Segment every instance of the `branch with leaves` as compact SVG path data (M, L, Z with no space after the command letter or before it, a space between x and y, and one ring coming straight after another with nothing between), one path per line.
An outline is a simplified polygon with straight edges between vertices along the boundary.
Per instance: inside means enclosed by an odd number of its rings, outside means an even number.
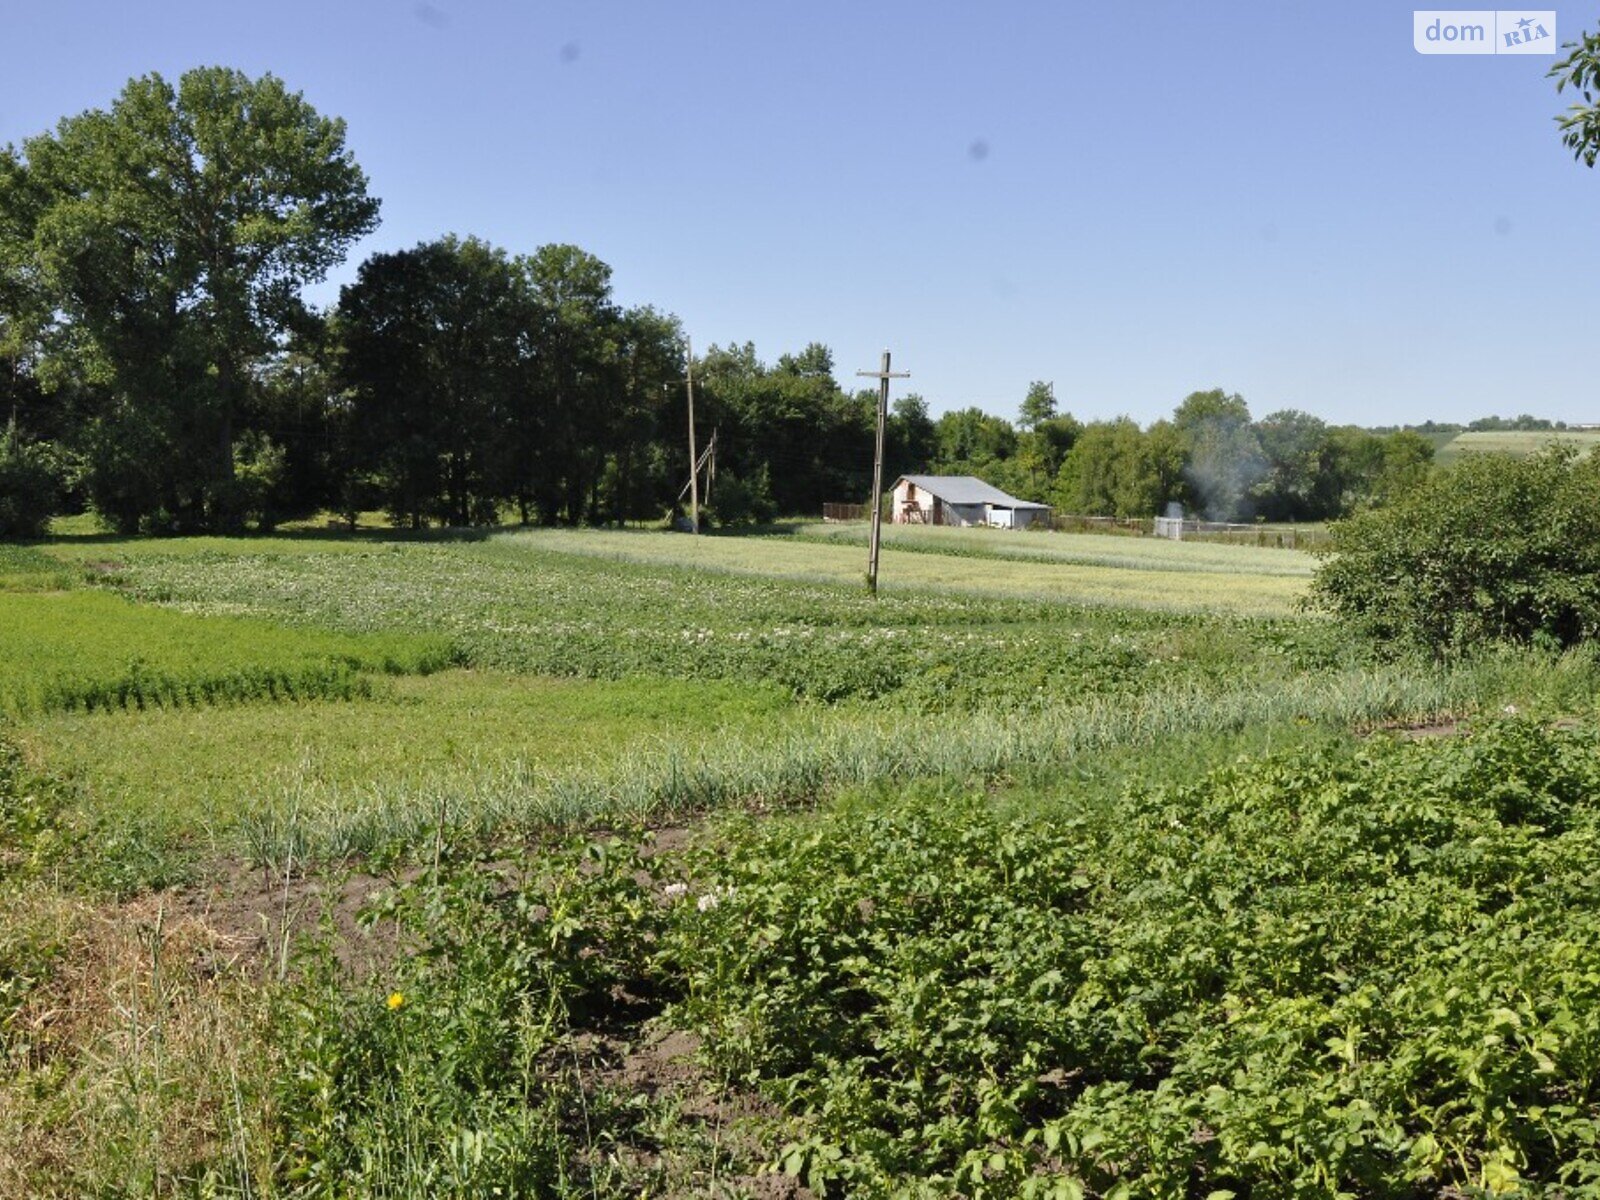
M1600 82L1600 33L1584 34L1582 41L1568 43L1562 48L1569 52L1567 58L1555 64L1550 73L1557 81L1557 90L1559 94L1569 87L1582 97L1583 103L1572 105L1566 114L1557 117L1565 145L1574 152L1576 158L1592 168L1600 156Z

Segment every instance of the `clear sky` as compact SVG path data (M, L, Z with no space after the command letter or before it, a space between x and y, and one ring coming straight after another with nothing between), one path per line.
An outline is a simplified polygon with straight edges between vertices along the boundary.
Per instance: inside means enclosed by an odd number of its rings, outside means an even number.
M1082 417L1162 417L1189 391L1218 385L1243 394L1257 415L1288 406L1361 425L1529 412L1575 422L1600 422L1600 174L1575 163L1558 139L1550 56L1419 56L1412 46L1412 8L1380 0L1106 4L814 1L487 3L464 0L5 1L0 143L20 141L68 114L108 104L129 76L212 63L279 75L321 111L348 121L348 142L383 202L383 225L316 296L330 301L363 256L455 231L520 251L571 241L610 263L618 300L677 313L697 344L752 341L766 361L815 339L832 347L842 382L888 349L936 412L972 404L1012 416L1031 379L1053 380L1060 405ZM1560 41L1600 25L1600 3L1557 9Z

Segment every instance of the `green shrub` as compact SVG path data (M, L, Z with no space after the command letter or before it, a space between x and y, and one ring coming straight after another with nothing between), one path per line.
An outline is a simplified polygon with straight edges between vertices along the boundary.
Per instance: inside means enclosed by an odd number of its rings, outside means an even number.
M0 434L0 538L35 538L43 535L59 504L59 487L52 453L48 446L23 440L14 420Z
M739 477L730 472L720 481L715 505L711 506L711 513L716 523L726 525L759 524L771 521L778 511L771 495L770 480L768 469L764 466L747 480Z
M1374 637L1449 654L1492 639L1570 647L1600 630L1600 457L1579 458L1572 449L1555 448L1531 457L1476 455L1439 474L1395 504L1334 524L1309 601Z

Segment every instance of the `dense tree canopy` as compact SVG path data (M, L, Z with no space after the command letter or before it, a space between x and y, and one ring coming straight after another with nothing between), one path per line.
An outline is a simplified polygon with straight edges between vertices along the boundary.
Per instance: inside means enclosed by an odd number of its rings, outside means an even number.
M775 513L818 513L826 501L866 502L870 495L876 401L872 392L845 393L834 378L831 351L814 342L797 355L783 355L772 368L760 362L751 343L735 347L711 347L697 371L705 401L705 423L719 434L719 485L726 475L752 489L756 498Z
M116 524L185 527L234 523L242 514L235 478L239 459L258 453L259 441L240 438L249 418L250 372L305 315L299 291L322 277L377 220L378 202L367 195L365 177L345 149L343 122L323 117L271 74L255 80L225 68L186 72L175 87L156 73L130 82L108 110L83 113L5 153L0 168L0 267L5 267L6 344L27 356L43 380L58 388L102 391L88 443L88 489L97 507Z
M356 461L380 480L383 503L396 518L418 528L428 516L461 526L493 517L499 497L507 491L513 467L506 453L519 418L518 401L527 395L521 340L524 312L515 274L505 254L477 241L447 238L406 251L374 256L363 263L356 283L342 290L338 313L342 378L354 405L352 428Z

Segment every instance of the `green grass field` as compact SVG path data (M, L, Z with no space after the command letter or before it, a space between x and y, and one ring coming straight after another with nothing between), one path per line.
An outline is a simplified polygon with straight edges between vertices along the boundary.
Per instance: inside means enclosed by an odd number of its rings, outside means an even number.
M688 690L669 680L586 681L462 671L390 680L359 701L316 698L295 703L54 714L33 718L24 728L22 743L43 766L91 792L100 811L160 819L171 828L225 832L243 817L318 797L408 789L433 792L482 777L595 769L622 755L664 745L692 749L781 722L792 704L776 687L709 680Z
M1309 557L1295 552L1138 539L1113 539L1087 534L1029 534L931 529L889 531L880 561L880 588L887 594L930 590L1164 611L1283 615L1293 612L1312 570ZM802 536L684 538L678 535L646 532L542 531L509 535L508 546L612 558L622 561L785 578L855 584L866 576L865 531L854 527L806 526Z
M1573 447L1585 454L1591 453L1600 442L1600 430L1577 431L1470 431L1457 434L1437 446L1435 462L1440 465L1448 465L1470 453L1505 453L1520 456L1535 454L1553 444Z
M1209 576L1243 577L1252 592L1263 578L1309 579L1316 561L1309 555L1295 550L1154 538L1109 538L1101 534L1050 532L1012 532L1007 530L884 525L881 544L892 549L940 555L1161 572L1192 572ZM799 526L795 536L809 540L866 547L868 533L865 525L831 525L818 523Z
M674 534L532 531L460 539L306 536L168 541L66 538L33 553L27 569L81 581L66 591L0 593L12 612L0 689L36 762L73 782L88 809L244 844L256 855L290 843L323 853L401 845L437 816L440 794L459 793L452 820L482 831L629 812L638 815L821 792L875 779L1036 770L1185 731L1212 737L1244 723L1346 726L1459 706L1477 687L1493 692L1530 683L1369 661L1322 620L1292 615L1310 563L1296 552L1212 545L937 530L899 531L884 557L884 594L873 601L857 581L862 549L851 536L807 526L796 535L691 538ZM1545 673L1534 688L1565 695L1580 669Z
M433 813L441 788L478 796L485 811L523 824L619 808L694 808L732 796L805 790L814 776L842 784L877 772L917 775L900 742L934 738L949 752L921 774L992 761L991 748L1025 761L1029 722L1053 730L1038 745L1073 746L1080 726L1102 741L1138 737L1137 724L1106 734L1109 706L1139 714L1159 695L1176 711L1262 702L1290 662L1297 673L1340 664L1340 651L1318 623L1221 613L1165 584L1170 577L1212 588L1226 575L1245 612L1290 610L1263 598L1302 585L1299 556L1180 544L1083 564L905 550L886 555L885 595L873 602L858 583L859 549L801 537L701 538L596 532L511 532L464 540L313 536L167 541L63 538L27 560L80 583L69 591L12 594L14 652L0 681L36 761L74 781L92 809L215 834L247 820L274 822L291 810L322 846L393 844ZM994 714L995 733L941 739L940 732L972 713ZM1050 554L1090 557L1092 539L1068 538ZM1115 596L1140 592L1159 604L1118 607ZM321 691L301 677L316 668L331 672ZM418 679L447 661L472 669ZM219 702L255 698L266 703L236 710Z
M451 660L445 641L420 634L344 634L282 627L269 622L236 617L196 617L140 605L103 592L78 590L63 592L0 592L0 712L15 715L49 711L171 707L256 700L299 700L362 695L370 686L370 673L398 674L437 671Z
M863 530L807 525L746 536L556 530L415 538L375 531L161 541L76 532L0 559L0 1195L755 1196L806 1183L814 1195L1262 1196L1579 1195L1600 1173L1600 985L1593 971L1593 863L1600 847L1595 655L1500 651L1449 664L1381 655L1298 608L1313 562L1290 550L998 531L889 530L879 598L865 594ZM1416 724L1442 735L1409 742L1381 731Z

